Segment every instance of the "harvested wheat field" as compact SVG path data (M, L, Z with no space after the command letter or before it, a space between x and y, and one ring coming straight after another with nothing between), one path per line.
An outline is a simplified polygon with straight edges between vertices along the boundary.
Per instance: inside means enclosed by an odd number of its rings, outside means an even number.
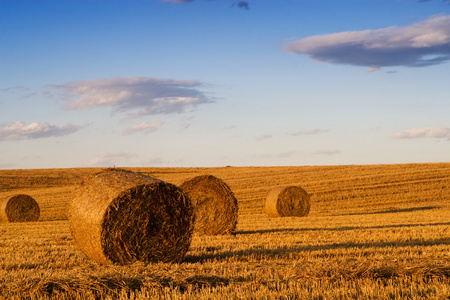
M0 223L0 299L450 299L450 163L425 164L277 167L167 168L125 168L128 170L170 182L182 182L196 176L210 174L225 181L233 192L238 202L238 221L234 235L194 235L188 251L182 260L176 263L162 262L155 263L138 261L128 265L101 265L80 252L69 229L68 210L75 190L83 180L102 170L95 169L0 170L0 199L17 194L26 194L38 200L41 209L39 221L30 223ZM279 186L300 186L310 195L310 211L306 217L269 218L264 208L267 194Z

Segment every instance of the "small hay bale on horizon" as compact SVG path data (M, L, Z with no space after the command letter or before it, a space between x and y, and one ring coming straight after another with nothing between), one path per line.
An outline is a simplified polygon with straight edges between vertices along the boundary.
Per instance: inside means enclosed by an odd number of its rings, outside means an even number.
M31 196L24 194L18 194L6 198L1 202L0 209L0 222L31 222L38 221L40 214L40 208L37 202Z
M238 215L238 202L232 191L224 181L212 175L201 175L183 182L179 187L187 193L191 200L194 208L195 217L194 232L199 235L217 235L232 234L235 232Z
M87 179L76 190L69 212L69 218L70 230L79 249L96 262L104 264L129 264L137 261L148 262L180 262L184 257L190 246L194 221L194 213L189 197L177 186L152 177L124 170L111 168L102 171Z
M281 186L274 189L269 192L266 198L265 205L265 210L269 217L304 217L308 215L310 210L310 197L305 190L298 186Z

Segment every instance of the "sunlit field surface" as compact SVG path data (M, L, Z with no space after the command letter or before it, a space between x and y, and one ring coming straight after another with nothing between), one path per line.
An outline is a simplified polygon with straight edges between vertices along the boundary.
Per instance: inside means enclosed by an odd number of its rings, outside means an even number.
M41 210L40 221L29 223L0 223L0 299L287 299L450 299L450 163L430 164L375 165L361 166L268 167L178 168L126 168L130 170L159 178L171 183L178 184L197 175L210 174L224 180L234 192L239 204L238 228L235 235L217 236L194 236L190 249L182 264L151 264L137 263L126 266L106 266L95 263L78 250L69 231L67 211L74 190L83 180L101 169L79 169L0 170L0 197L4 198L19 193L29 194L39 203ZM264 210L265 197L270 190L280 185L299 185L311 195L311 211L307 217L268 218Z

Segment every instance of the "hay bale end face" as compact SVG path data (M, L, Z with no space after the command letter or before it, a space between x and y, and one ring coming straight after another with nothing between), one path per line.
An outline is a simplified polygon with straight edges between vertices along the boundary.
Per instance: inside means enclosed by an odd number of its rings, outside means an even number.
M178 262L183 259L190 246L194 222L194 213L189 197L179 188L169 183L147 176L119 169L108 169L98 173L84 182L75 193L69 213L69 219L70 229L77 245L88 257L102 264L128 264L136 261L151 262Z
M200 175L184 182L179 186L187 193L192 202L194 208L195 218L194 233L201 235L214 235L231 234L235 232L238 215L238 203L232 191L224 181L211 175Z
M0 213L0 222L33 222L38 220L40 215L40 209L38 204L31 196L23 194L19 194L17 195L11 196L5 199L1 202Z
M269 192L266 198L265 207L266 212L269 217L286 217L290 216L295 217L302 217L307 216L310 210L310 198L305 190L298 186L283 186L276 188Z

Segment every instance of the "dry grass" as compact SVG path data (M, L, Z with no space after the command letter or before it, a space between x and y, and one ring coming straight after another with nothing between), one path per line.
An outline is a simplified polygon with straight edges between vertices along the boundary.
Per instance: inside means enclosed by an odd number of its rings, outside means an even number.
M137 262L129 266L100 265L85 257L78 249L71 236L67 220L53 221L51 214L42 213L50 218L41 222L0 224L0 299L295 299L450 299L450 163L434 164L315 167L231 168L137 168L131 169L170 182L180 182L199 175L211 174L224 180L234 192L239 203L239 218L235 235L194 236L189 251L181 263L147 263ZM311 211L307 218L268 218L264 210L265 195L279 185L300 185L311 194ZM50 186L43 180L36 184L14 188L10 185L0 191L0 195L14 191L34 195L51 194L52 189L59 191L73 187L73 183L62 180L55 186ZM31 182L21 176L60 178L49 170L30 170L23 173L19 171L0 171L0 177L18 178L18 182ZM48 208L54 205L53 215L65 216L68 202L58 194L39 204ZM64 171L72 181L71 172L87 176L99 171L92 169L69 169ZM62 170L54 170L59 175Z

